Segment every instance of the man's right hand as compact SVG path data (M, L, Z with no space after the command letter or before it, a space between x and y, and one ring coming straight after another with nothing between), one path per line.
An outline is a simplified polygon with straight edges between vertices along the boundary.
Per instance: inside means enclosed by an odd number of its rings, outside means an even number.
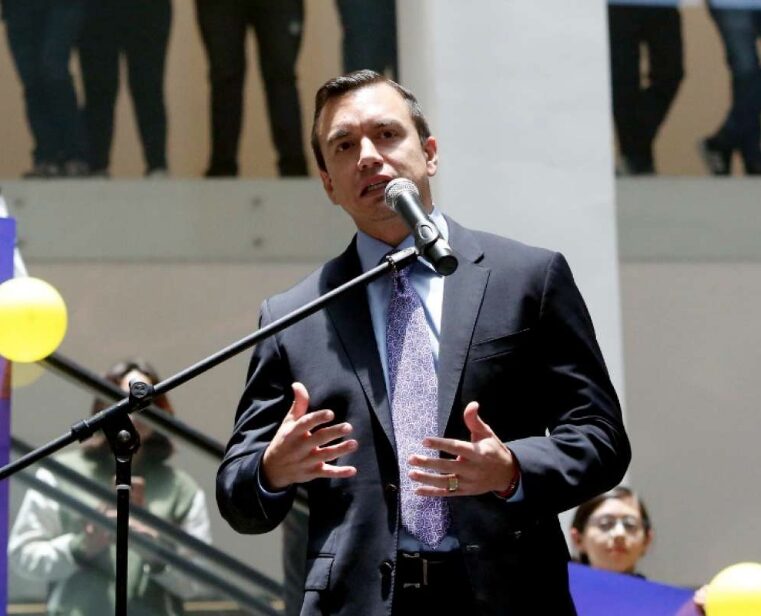
M358 445L356 440L350 439L333 444L329 444L348 435L353 429L349 423L320 427L334 420L335 415L332 410L323 410L308 412L309 396L304 385L297 382L292 385L294 401L273 439L263 454L261 478L265 489L280 491L293 484L307 482L316 478L346 478L354 476L358 470L352 466L338 466L327 463L355 450Z

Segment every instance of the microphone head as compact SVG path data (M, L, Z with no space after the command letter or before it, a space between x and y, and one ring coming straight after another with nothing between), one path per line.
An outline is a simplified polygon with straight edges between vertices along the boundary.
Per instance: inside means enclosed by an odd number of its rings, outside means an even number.
M386 186L384 194L386 205L393 210L396 211L396 202L399 195L404 192L410 192L419 198L420 194L418 189L414 182L405 178L397 178L390 181Z

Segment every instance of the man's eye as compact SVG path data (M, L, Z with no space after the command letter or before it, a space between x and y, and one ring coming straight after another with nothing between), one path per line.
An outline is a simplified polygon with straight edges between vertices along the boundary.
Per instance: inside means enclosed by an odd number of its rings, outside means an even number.
M389 139L394 137L396 133L392 130L386 130L381 133L381 136L385 139Z
M337 144L336 149L337 152L342 152L348 150L351 146L351 142L345 141Z

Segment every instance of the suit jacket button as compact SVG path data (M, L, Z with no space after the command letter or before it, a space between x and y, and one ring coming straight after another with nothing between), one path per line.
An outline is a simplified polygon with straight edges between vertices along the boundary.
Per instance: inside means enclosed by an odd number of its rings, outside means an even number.
M389 559L382 562L379 567L379 570L382 576L390 575L393 571L394 565L393 561Z
M388 483L385 486L385 490L386 492L389 496L393 496L397 494L399 490L398 486L392 483Z

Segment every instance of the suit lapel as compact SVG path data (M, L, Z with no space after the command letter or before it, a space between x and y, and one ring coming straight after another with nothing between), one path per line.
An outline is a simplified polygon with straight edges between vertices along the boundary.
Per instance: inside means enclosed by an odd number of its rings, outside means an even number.
M488 279L490 270L478 264L483 254L471 233L447 218L450 234L450 244L459 256L459 265L457 271L446 279L444 289L438 372L438 383L439 393L438 410L439 432L443 435L452 411L461 413L463 409L452 409L459 384Z
M395 453L396 449L390 408L383 374L372 325L366 290L363 286L354 289L328 306L326 310L368 400ZM353 242L345 253L330 264L330 269L326 273L326 286L324 292L339 286L361 273L359 261Z

